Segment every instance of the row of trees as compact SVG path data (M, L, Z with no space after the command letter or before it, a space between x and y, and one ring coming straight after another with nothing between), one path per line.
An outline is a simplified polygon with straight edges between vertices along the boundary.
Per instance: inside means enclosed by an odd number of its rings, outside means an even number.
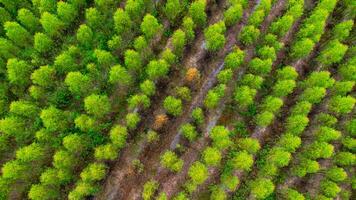
M267 158L265 166L260 171L261 175L259 174L257 178L251 181L248 181L248 187L252 196L258 199L262 199L268 196L274 191L275 187L272 181L268 179L269 174L277 173L275 169L283 166L287 163L291 156L289 152L281 148L288 148L292 143L291 149L298 147L300 144L300 139L294 140L293 135L288 135L281 143L282 147L271 150ZM296 85L295 79L297 78L298 74L294 68L288 66L280 70L278 70L276 75L277 79L274 86L272 86L271 95L265 97L261 104L259 113L255 118L255 123L259 126L268 126L273 120L275 115L280 109L283 104L283 98L292 92ZM281 45L271 40L273 37L272 33L276 34L276 27L280 27L283 23L283 29L279 28L278 32L280 32L279 38L280 37L287 33L290 27L292 27L294 20L297 20L303 14L303 2L293 2L285 14L276 21L272 23L269 30L271 33L267 34L264 41L272 46L266 46L257 51L257 55L261 58L274 60L276 54L274 53L280 49ZM253 103L253 98L256 94L256 90L260 89L263 78L258 78L262 81L254 81L253 85L249 85L254 89L244 88L240 88L239 93L236 94L238 100L244 96L242 91L247 94L250 93L250 101L240 100L241 103L250 102L250 103L241 108L246 108ZM269 65L262 62L262 60L253 59L251 62L251 67L252 73L262 76L270 71L267 66ZM250 74L248 77L252 77ZM292 126L290 129L294 129ZM297 132L298 128L295 129Z
M333 10L337 2L336 0L324 0L319 3L313 10L309 17L303 23L301 28L296 35L297 39L294 43L291 48L291 55L295 60L299 59L304 58L312 51L315 45L319 40L324 31L324 27L327 19L330 14Z
M73 48L67 53L61 54L55 61L56 71L51 67L41 67L38 71L36 70L31 77L33 77L33 82L41 87L31 87L31 93L35 99L39 99L44 96L43 89L52 89L49 84L53 81L54 75L63 76L62 74L68 73L64 83L68 86L69 92L76 96L83 97L87 96L89 88L94 85L92 74L84 74L80 72L74 72L78 67L74 62L73 54L78 52L78 48ZM98 129L97 125L101 123L104 116L111 112L111 106L107 95L99 95L93 94L85 98L84 105L86 111L89 115L82 115L75 119L75 124L80 130L92 132L94 127L99 131L104 127ZM65 131L73 125L70 119L66 119L75 113L68 113L68 115L62 117L60 112L67 113L53 107L46 112L42 111L41 116L44 126L52 131L59 131L57 130ZM109 67L116 60L109 52L101 50L95 50L94 55L97 63L104 67ZM34 186L29 195L31 199L46 198L44 194L45 190L50 188L54 185L43 182L39 185ZM90 27L84 25L79 28L77 35L78 42L84 44L85 40L90 39L91 33ZM87 9L86 16L89 23L101 16L100 12L95 8ZM72 179L68 173L73 173L73 159L71 166L65 170L66 174L65 182L58 182L59 185L68 184L68 180ZM70 159L76 152L71 152L60 150L55 153L54 160L59 155L67 155ZM101 180L105 175L100 178L86 181L79 187L89 189L93 181ZM36 140L48 138L46 131L36 133ZM58 175L54 174L54 176L62 176L63 166L53 166L58 171ZM87 67L92 72L98 72L98 67L92 64ZM105 2L96 1L97 8L105 7ZM53 191L46 196L53 199ZM58 149L58 138L54 137L57 143L55 149ZM135 120L131 115L128 118ZM132 5L132 1L126 5ZM90 138L90 142L92 143L93 138ZM35 167L40 168L42 164ZM100 18L99 21L107 18ZM121 136L117 136L119 141ZM83 163L78 163L78 167ZM56 83L51 86L56 86ZM69 159L67 163L71 161ZM104 70L102 73L105 74ZM58 189L58 187L53 187Z
M286 121L286 130L279 141L278 141L276 146L271 149L266 157L266 164L260 168L259 177L271 179L271 177L275 177L278 173L280 168L289 165L291 158L291 153L295 152L297 148L301 145L300 135L308 124L309 120L307 116L314 104L319 104L326 93L325 89L332 88L337 88L334 86L335 80L330 78L330 73L326 71L322 72L312 72L307 79L303 81L300 85L304 90L300 95L298 99L299 99L296 105L292 107L290 114ZM327 127L322 127L315 132L318 141L309 145L304 149L307 155L298 157L300 165L294 166L292 171L301 176L305 176L306 173L314 172L318 170L318 163L314 161L311 157L318 158L330 157L332 155L333 151L332 145L328 145L326 142L336 139L341 136L339 132ZM318 116L320 120L329 122L333 121L333 117L327 114L320 114ZM292 192L281 191L281 195L286 195L290 198L295 195L298 196L302 196L294 191ZM281 151L278 157L281 162L274 163L270 160L274 157L276 151ZM257 195L251 187L251 195ZM261 198L268 196L272 191Z
M236 189L239 183L238 178L231 175L234 170L249 171L253 164L253 154L259 150L259 142L253 139L248 138L240 141L238 148L226 165L223 175L221 177L221 181L224 186L213 188L212 198L223 199L226 197L225 191L221 188L228 188L228 190L232 191ZM225 58L225 69L220 72L217 77L220 84L209 91L205 99L204 104L208 109L214 109L218 104L225 93L226 84L232 80L232 76L244 61L244 52L237 48ZM221 150L225 148L231 147L231 140L222 136L214 140L214 128L210 134L213 141L213 146L205 149L202 154L202 159L208 167L216 167L220 166L221 154ZM197 185L201 184L199 181L198 183L191 178L193 180L188 181L185 186L187 192L190 193L194 191ZM249 74L244 80L244 82L253 84L260 81L253 74ZM260 49L260 55L265 57L267 60L269 48L265 47Z
M185 185L188 191L193 192L198 185L204 182L207 177L208 177L207 166L218 166L221 158L221 150L231 143L228 137L228 131L223 127L217 127L212 130L215 134L216 146L206 148L203 152L203 162L196 161L190 168L188 174L191 180ZM206 28L204 32L206 40L207 49L210 51L216 51L220 49L224 46L224 34L226 30L224 21L221 21ZM177 90L176 97L168 96L165 100L163 106L168 114L174 116L178 116L182 114L182 101L189 101L191 96L188 88L183 86ZM194 122L183 124L180 129L181 134L190 142L196 141L198 134L197 128L204 123L204 114L202 108L195 108L191 116ZM228 70L220 75L221 79L226 84L232 77L228 77L232 75L232 70L237 69L242 64L244 57L242 50L236 49L226 59L229 63ZM179 172L183 165L183 160L180 159L177 154L171 151L166 151L161 157L161 165L173 172ZM225 18L230 16L230 19L226 19L225 21L230 21L229 26L233 25L232 22L237 23L240 17L233 17L237 14L232 12L232 7L239 9L243 4L233 2L225 13ZM225 88L224 84L222 84L214 89L214 93L210 92L211 98L205 99L205 104L217 104L218 100L213 96L220 92L219 98L221 98L224 92ZM181 192L173 199L183 199L187 198L187 194L185 192ZM158 198L160 199L166 197L165 193L159 193ZM224 133L224 139L220 135ZM145 189L144 187L143 197L145 193ZM244 8L247 5L243 5Z
M110 140L96 147L94 155L96 161L105 165L105 161L117 159L119 150L125 146L127 135L136 129L141 119L141 117L138 111L142 109L147 109L150 105L150 97L156 93L156 85L159 79L166 77L172 65L176 63L177 59L181 56L185 46L188 45L187 36L191 41L194 36L195 25L188 11L187 16L183 18L181 28L176 30L170 38L173 42L173 47L165 49L158 57L152 54L150 47L157 38L157 34L162 36L163 31L163 27L153 15L148 14L143 17L140 27L142 35L134 39L134 46L135 50L127 50L124 54L124 67L117 65L111 68L109 80L118 87L129 87L134 88L136 84L139 88L136 94L132 94L131 97L123 96L123 99L128 98L127 113L125 118L121 124L113 127L110 132ZM118 9L114 15L115 27L119 37L123 39L122 35L129 35L131 31L129 27L135 27L135 22L134 18L130 13L130 9L126 5L125 10ZM82 176L77 182L75 187L69 194L69 199L85 198L83 197L93 195L93 190L87 189L83 191L82 185L88 183ZM179 3L178 8L182 8L181 15L188 10L183 9L185 5L176 1L167 1L165 5L165 9L169 10L172 5ZM153 182L145 187L144 198L149 198L150 194L157 185ZM177 108L182 105L173 97L168 100L168 105ZM156 132L150 131L146 134L149 140L154 141L158 137ZM144 81L138 84L134 77L145 77ZM89 186L94 187L99 180L93 182L89 182ZM178 23L178 17L168 16L177 20L171 23ZM143 66L147 63L146 67L142 70ZM114 37L109 42L114 42ZM178 163L176 168L180 168ZM189 8L193 7L192 3ZM192 13L194 15L200 13ZM119 49L112 49L116 51Z

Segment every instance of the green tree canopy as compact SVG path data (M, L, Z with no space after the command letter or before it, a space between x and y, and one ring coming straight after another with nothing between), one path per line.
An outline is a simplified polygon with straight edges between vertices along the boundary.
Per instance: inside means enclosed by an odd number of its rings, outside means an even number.
M87 113L92 115L95 117L100 118L107 114L111 111L111 104L108 97L105 95L100 95L92 94L84 99L84 106Z

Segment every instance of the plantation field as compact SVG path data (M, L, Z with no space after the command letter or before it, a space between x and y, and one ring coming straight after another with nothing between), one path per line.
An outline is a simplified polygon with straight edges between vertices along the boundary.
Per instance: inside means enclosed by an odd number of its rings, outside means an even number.
M349 200L356 199L356 108L356 30L354 22L356 15L356 2L352 0L76 0L0 0L0 200L216 200Z

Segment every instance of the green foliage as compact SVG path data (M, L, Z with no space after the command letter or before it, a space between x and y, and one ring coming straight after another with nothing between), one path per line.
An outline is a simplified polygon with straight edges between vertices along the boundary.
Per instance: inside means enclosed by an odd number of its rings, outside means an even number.
M77 32L76 37L78 41L81 45L85 47L89 47L92 43L93 37L93 33L92 29L88 26L84 24L81 24Z
M11 22L9 21L4 23L4 28L6 32L6 36L15 44L21 47L26 47L32 39L31 34L24 28L19 24L16 22Z
M40 117L45 127L50 131L62 131L66 129L68 125L68 120L65 112L52 106L42 110L40 114Z
M328 169L326 173L326 177L332 181L339 182L343 181L347 178L347 174L343 168L335 167Z
M263 178L259 178L253 181L252 181L250 186L251 188L251 194L254 198L259 199L264 199L268 196L274 191L275 187L272 181L268 179Z
M140 27L143 34L145 35L146 39L150 40L151 39L160 32L162 31L163 27L158 21L155 17L149 14L147 14L143 19L143 20Z
M23 100L19 100L17 101L12 101L10 105L10 110L9 108L10 113L16 114L16 115L25 117L29 118L33 118L36 117L39 112L39 108L33 103L29 101Z
M152 199L153 196L155 192L158 188L159 184L155 181L152 180L147 182L144 185L143 191L142 193L142 197L144 200L148 200Z
M149 80L146 80L140 84L140 85L141 93L142 91L145 95L149 96L153 96L151 95L155 94L156 87L153 81Z
M99 187L91 183L79 181L73 190L69 193L68 198L70 200L84 199L87 196L91 196L95 194L99 191Z
M291 158L291 154L290 153L286 151L281 148L273 148L269 153L269 155L267 159L269 164L272 164L280 168L288 165Z
M176 117L177 116L181 115L183 110L182 105L182 101L171 96L169 96L165 98L163 105L168 114L170 114Z
M143 65L139 53L133 50L126 50L125 53L125 65L129 71L138 72L136 71L141 71L142 65Z
M327 66L331 65L332 64L340 62L344 56L348 48L348 46L341 43L337 40L332 40L334 41L330 41L323 49L320 53L317 59L322 65Z
M56 189L48 187L44 185L40 184L36 184L32 185L30 190L28 194L28 198L32 200L47 200L56 199L60 197L59 193Z
M45 149L40 145L36 143L33 143L29 145L21 148L16 151L16 159L22 162L27 163L35 161L39 161L43 160L46 154L45 153Z
M332 31L333 39L335 39L341 41L345 40L349 36L350 32L352 29L354 23L353 20L347 20L337 24L333 29Z
M334 162L339 166L351 166L355 164L356 162L356 158L355 154L353 154L349 152L338 152L334 157Z
M322 71L320 72L315 72L311 73L305 81L303 81L302 86L305 87L317 87L328 88L334 85L335 81L334 79L330 77L330 72L326 71Z
M134 113L129 113L127 114L125 120L126 118L127 127L130 129L135 129L140 121L141 121L141 117L140 116L137 112L132 112Z
M219 84L219 85L208 91L208 93L205 98L204 101L204 105L209 109L213 109L217 107L220 100L225 94L226 86L225 84Z
M161 156L160 161L161 165L166 168L174 172L178 172L181 171L182 168L184 163L182 159L178 158L178 157L174 152L170 151L167 151Z
M274 48L269 46L264 46L260 48L259 47L257 54L258 52L258 56L262 59L264 60L268 59L271 59L272 61L276 60L276 52Z
M207 21L207 14L205 13L206 5L206 1L204 0L198 0L191 3L191 4L189 8L189 14L191 17L194 23L195 24L200 27L204 27Z
M32 67L25 62L26 61L15 59L17 58L11 58L13 59L9 59L7 63L7 77L10 83L16 85L21 86L25 86L29 84L30 80L30 76Z
M76 62L75 59L74 54L73 56L69 51L69 50L58 55L55 59L54 66L57 72L58 72L61 74L67 73L72 71L76 71L78 68L79 67Z
M230 133L228 129L227 129L223 126L215 126L211 131L209 136L213 141L213 147L215 147L221 150L225 149L231 145L232 145L232 141L230 139L229 135Z
M90 182L99 181L105 178L106 172L106 168L105 164L99 163L91 163L81 172L80 176L84 182Z
M123 148L125 146L128 133L127 128L123 126L119 125L114 125L116 126L112 127L109 134L110 134L110 139L113 144L114 145L118 148Z
M64 29L65 25L61 20L56 17L56 15L46 12L44 12L41 17L40 22L45 32L51 37L57 37L61 34Z
M226 56L224 61L225 61L226 68L235 69L239 68L242 63L243 63L245 55L245 52L236 47L233 51Z
M93 130L95 127L95 120L87 115L85 114L83 114L79 116L75 119L75 126L81 130L86 132L90 130Z
M239 40L245 45L252 45L257 40L260 35L260 33L259 29L251 25L248 25L243 27L241 32L239 36Z
M190 17L185 17L183 20L182 26L182 30L185 32L187 41L189 43L193 40L195 36L195 32L194 31L195 25L192 18Z
M204 161L207 166L216 166L220 164L221 158L222 158L221 153L217 148L211 147L207 147L203 152L202 154L203 158Z
M227 26L231 26L237 23L241 18L243 13L243 9L241 5L242 4L237 4L230 6L224 13L224 21L226 25Z
M167 17L171 23L174 23L176 20L180 15L183 10L182 4L181 4L179 0L167 0L167 1L164 8L164 12Z
M107 114L111 111L111 105L109 99L106 95L100 95L92 94L84 99L84 106L87 113L92 115L95 117L100 118Z
M204 116L203 111L202 109L198 107L199 108L195 108L192 112L192 118L195 120L193 121L199 125L203 123L204 121Z
M222 184L228 188L228 189L232 191L236 190L237 186L239 185L240 181L237 176L231 176L230 174L226 173L221 175L221 180Z
M294 80L298 77L298 73L296 71L294 67L288 66L283 67L282 69L278 69L277 72L277 79L280 80Z
M129 14L131 19L138 21L142 19L143 15L146 11L145 10L150 8L147 7L151 6L151 3L140 0L129 0L126 2L125 9L128 13Z
M294 89L296 86L296 82L293 80L280 80L282 81L278 81L273 87L273 95L277 97L284 97L292 93Z
M256 74L262 75L266 75L267 74L271 71L272 67L272 60L270 59L262 60L259 58L255 58L251 60L249 64L249 69Z
M174 50L174 53L177 55L181 55L183 53L184 47L185 46L187 41L186 40L186 36L185 32L180 29L179 29L175 31L172 36L172 42Z
M87 143L85 137L81 135L77 134L70 134L72 135L68 135L63 138L63 146L69 151L74 154L79 154L83 152L87 147Z
M94 155L97 160L103 160L101 161L108 160L115 160L118 156L118 152L116 147L112 144L104 144L106 145L102 145L95 148L95 152Z
M274 113L278 111L279 111L279 110L283 104L283 103L282 99L276 97L270 96L266 96L261 106L261 109L267 111Z
M189 140L191 142L195 140L198 134L196 130L195 126L192 125L188 123L181 125L180 131L181 131L183 136Z
M264 111L260 113L256 116L256 120L255 120L257 125L263 127L265 127L271 124L274 119L274 114L268 111Z
M241 87L237 87L235 91L234 99L239 106L243 108L248 108L246 107L250 105L253 103L255 96L257 92L255 89L250 88L247 86L239 86Z
M86 22L91 28L95 30L96 29L100 28L104 19L103 15L94 7L93 7L85 10L85 16ZM117 30L117 24L116 26L117 21L116 16L116 12L114 16L115 27ZM123 19L122 21L124 21Z
M112 84L117 84L125 86L127 86L132 82L132 78L128 71L123 67L120 65L116 65L112 67L111 68L109 74L109 82Z
M60 150L56 152L55 153L53 157L53 166L58 169L69 170L74 168L76 164L76 160L75 156L68 151L64 150Z
M288 31L293 24L294 20L293 16L289 15L284 15L272 23L269 29L270 29L271 33L278 35L280 37L284 36Z
M226 194L224 189L220 187L213 187L210 197L211 200L223 200L227 199L227 194Z
M288 134L283 134L279 140L277 144L278 147L283 149L289 152L295 152L297 148L301 145L301 138L290 133L286 133Z
M4 38L0 38L0 54L3 58L7 59L11 58L15 56L19 50L12 42Z
M149 79L154 80L155 80L164 76L167 75L170 66L169 65L165 60L161 59L159 60L154 60L150 61L148 65L147 64L146 72L148 76Z
M34 47L37 51L41 53L45 53L49 51L53 48L53 44L54 44L52 39L47 36L46 34L42 33L36 33L34 36Z
M231 161L231 163L234 169L236 169L246 171L250 171L251 168L254 162L253 157L251 154L247 153L247 151L239 151L241 152L237 152L233 157Z
M53 67L45 66L41 66L41 67L35 70L31 75L31 79L33 83L38 85L42 87L50 87L53 85L53 81L55 78L55 70Z
M336 130L335 129L324 126L321 126L319 129L314 132L314 134L317 140L319 141L326 142L330 142L339 139L341 136L341 132Z
M0 131L7 135L10 135L15 136L24 132L25 128L25 124L23 120L21 118L13 116L9 116L2 119L0 121Z
M230 69L225 69L221 71L220 71L218 75L217 76L218 82L223 84L227 84L232 78L233 74L233 71Z
M284 190L283 191L283 197L287 200L303 200L306 198L303 196L304 195L300 193L296 190L289 188Z
M292 169L292 173L297 176L299 177L303 177L308 173L317 173L315 172L319 171L319 163L317 161L303 158L300 162L299 165L293 167Z
M221 21L209 26L209 27L204 30L204 34L206 42L206 46L209 51L215 52L223 48L223 47L225 43L225 37L224 35L226 31L225 23L222 21Z
M139 94L141 95L134 95L129 98L128 101L129 108L132 109L139 107L147 108L149 107L151 103L149 97L148 97L145 95Z
M301 115L293 115L287 118L286 127L286 132L288 132L294 135L299 135L303 132L307 125L308 125L309 121L308 117Z
M122 49L123 45L123 41L121 37L117 35L115 35L107 42L108 48L112 51L118 51Z
M190 101L191 99L191 92L189 88L185 86L181 86L183 87L178 87L176 88L176 92L175 92L177 97L181 99L186 101Z
M89 92L92 88L92 85L90 77L86 75L84 75L80 72L69 72L66 77L64 83L68 86L69 90L70 91L71 91L73 95L84 96L89 93Z
M157 132L151 130L147 132L147 141L150 143L157 142L159 140L159 136Z
M334 94L342 96L346 96L347 94L347 93L351 92L355 84L355 82L351 81L339 81L335 82L335 83L332 89L332 90Z
M305 90L303 92L299 97L300 100L307 101L313 104L320 103L320 102L326 94L326 92L325 88L319 87L310 87L312 88L308 88Z
M311 159L325 158L329 158L333 155L334 151L334 146L325 142L322 142L316 141L306 147L305 149L307 149L303 152L303 156L304 156Z
M237 140L237 147L243 150L249 152L247 153L253 154L257 153L260 149L261 147L258 140L251 138L242 138Z
M45 185L56 185L58 184L57 179L58 170L53 168L48 168L41 174L40 178L40 182Z
M178 56L174 54L170 48L166 48L161 54L161 58L164 60L170 65L176 64L178 60Z
M311 39L307 38L302 38L304 39L299 40L292 45L291 52L291 56L296 59L300 59L305 57L312 51L314 47L314 43Z
M333 112L339 115L344 114L350 113L353 109L356 101L352 96L343 96L345 97L339 96L334 96L330 101L328 105L328 108Z
M78 12L75 7L71 4L66 2L61 1L57 3L57 15L61 21L62 20L66 25L68 25L74 21L78 14Z
M200 162L199 161L195 161L190 167L188 171L188 174L194 184L202 184L208 177L208 171L206 166Z
M263 83L264 79L260 76L251 74L246 74L242 77L241 84L242 84L247 86L253 89L257 89L255 90L261 89L261 87Z
M300 101L292 108L291 113L293 115L300 115L307 116L311 110L312 106L312 104L307 101Z
M40 23L38 18L29 10L25 8L21 8L23 9L18 10L18 13L17 18L20 23L28 30L32 32L34 32L38 30L40 26ZM11 20L6 20L9 21Z
M337 184L331 181L327 180L323 180L322 182L321 180L320 186L321 192L326 196L332 198L336 197L337 195L341 190Z
M102 68L107 68L115 63L115 57L109 52L105 50L97 49L94 50L94 55L96 59L97 64Z

